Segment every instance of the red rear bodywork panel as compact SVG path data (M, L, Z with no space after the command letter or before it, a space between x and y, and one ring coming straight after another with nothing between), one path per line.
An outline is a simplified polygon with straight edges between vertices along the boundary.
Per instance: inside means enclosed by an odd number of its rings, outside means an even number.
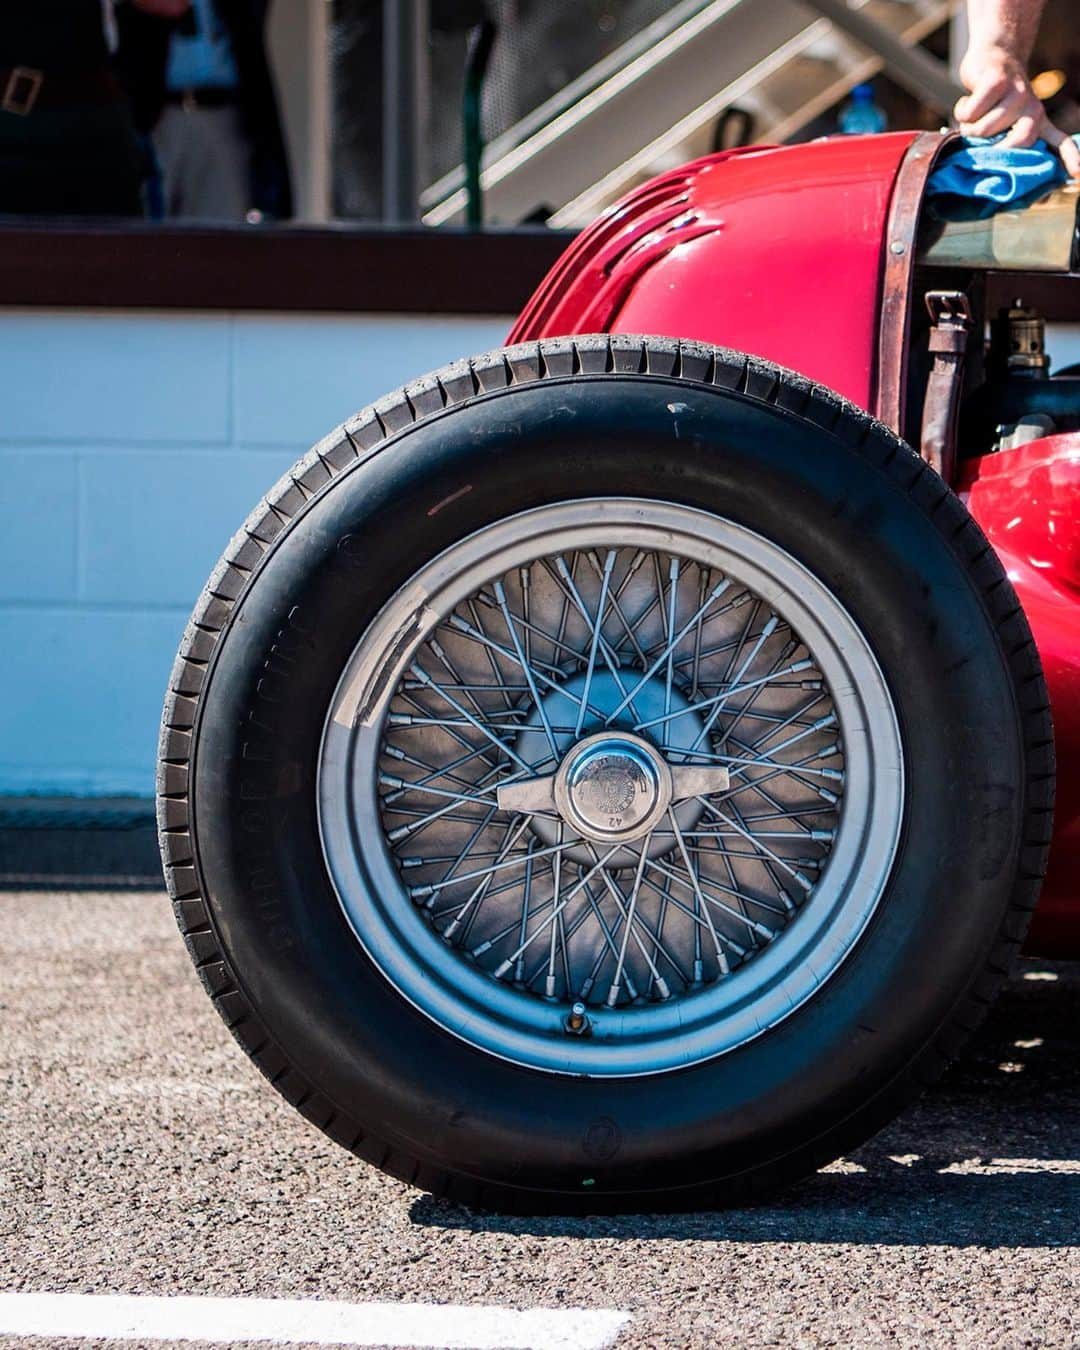
M905 132L873 137L848 137L796 147L749 149L708 157L650 182L607 213L569 248L524 310L512 332L511 341L589 332L641 333L695 339L765 357L823 383L866 408L872 400L884 234L894 179L916 133Z
M1032 934L1032 944L1048 952L1080 956L1080 776L1075 769L1080 762L1080 433L1064 433L965 462L958 490L1000 557L1024 607L1039 650L1050 691L1058 764L1055 822L1050 862Z
M509 338L512 342L582 333L617 332L695 339L765 357L834 389L864 408L876 412L882 297L888 251L911 247L888 236L897 179L909 153L915 158L918 132L903 132L871 137L841 137L794 147L757 147L712 155L654 179L605 213L569 247L522 312ZM1080 436L1057 436L967 462L959 490L1003 560L1031 623L1045 668L1053 708L1058 765L1058 799L1050 867L1032 934L1032 946L1061 955L1080 955L1080 777L1073 766L1080 764Z

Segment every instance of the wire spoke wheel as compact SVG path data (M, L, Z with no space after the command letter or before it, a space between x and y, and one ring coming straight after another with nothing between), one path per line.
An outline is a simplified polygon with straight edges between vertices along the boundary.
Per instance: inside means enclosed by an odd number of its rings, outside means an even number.
M653 1073L699 1061L743 1044L799 1006L838 967L874 912L896 848L902 812L902 760L895 714L884 679L864 638L829 590L785 551L734 523L678 505L622 499L563 503L499 522L435 558L383 611L354 651L327 720L318 781L323 848L343 908L360 942L402 993L443 1027L492 1053L535 1068L599 1075Z

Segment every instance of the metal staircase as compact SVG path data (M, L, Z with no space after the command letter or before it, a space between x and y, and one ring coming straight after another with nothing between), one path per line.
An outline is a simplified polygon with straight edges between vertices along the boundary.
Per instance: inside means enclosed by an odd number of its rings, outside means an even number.
M753 115L755 141L778 142L794 136L858 83L883 70L944 115L958 93L944 66L915 44L953 16L960 0L750 0L680 0L668 12L487 146L481 178L487 223L508 225L538 219L560 227L579 227L645 177L711 150L718 117L735 105ZM459 167L432 185L420 198L425 224L461 223L464 216L463 172Z

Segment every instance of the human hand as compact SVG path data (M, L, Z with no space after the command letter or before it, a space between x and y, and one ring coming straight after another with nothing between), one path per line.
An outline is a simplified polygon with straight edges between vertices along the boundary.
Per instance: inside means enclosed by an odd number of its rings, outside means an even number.
M172 19L179 18L191 8L191 0L131 0L135 7L144 12L161 18Z
M960 80L970 92L956 103L954 113L961 133L968 136L989 137L1005 131L1004 146L1027 147L1040 138L1057 151L1070 177L1080 177L1080 147L1049 120L1043 106L1032 89L1023 64L1011 53L999 48L985 50L969 49L960 66Z

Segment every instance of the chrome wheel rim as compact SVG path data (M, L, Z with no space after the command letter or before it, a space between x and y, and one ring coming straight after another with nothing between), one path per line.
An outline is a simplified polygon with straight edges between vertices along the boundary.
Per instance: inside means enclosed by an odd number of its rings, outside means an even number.
M735 1049L790 1015L838 969L878 908L895 854L903 812L902 750L893 702L869 643L832 592L789 553L736 523L677 504L631 499L588 499L539 508L486 527L433 559L390 599L356 645L331 702L321 747L318 781L319 826L327 867L351 929L374 963L405 998L440 1027L486 1052L534 1069L594 1076L629 1076L677 1069Z

